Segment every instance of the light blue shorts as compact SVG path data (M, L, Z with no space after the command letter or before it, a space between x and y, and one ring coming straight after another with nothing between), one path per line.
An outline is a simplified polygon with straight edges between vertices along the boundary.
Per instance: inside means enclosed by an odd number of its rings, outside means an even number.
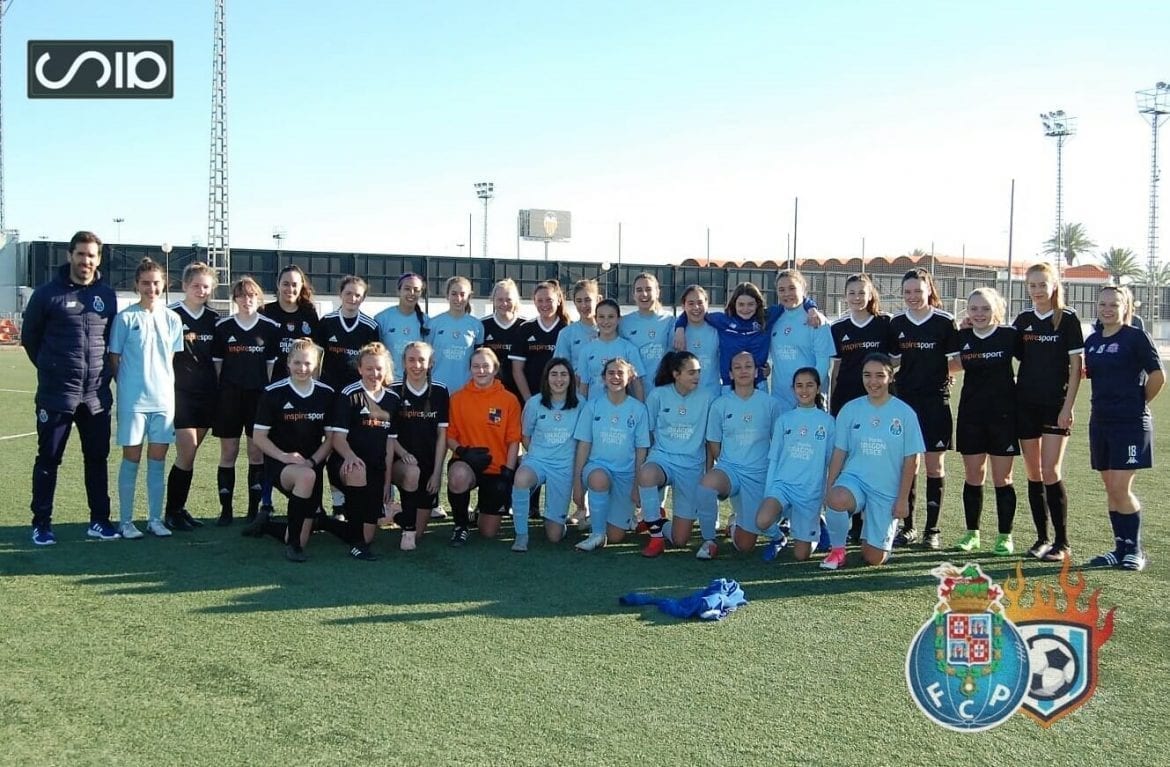
M893 517L895 498L885 496L868 490L863 480L856 475L844 472L836 479L835 486L847 489L853 496L857 505L855 513L862 513L864 521L863 534L863 541L873 547L886 551L891 551L899 520Z
M815 542L819 540L822 502L823 497L802 497L795 493L792 488L773 481L767 488L765 498L774 498L781 504L782 516L789 520L791 538L805 542ZM745 523L744 528L750 529Z
M671 507L674 514L684 519L697 519L697 504L696 491L703 473L704 461L685 458L651 449L646 462L658 465L666 476L667 485L673 488L673 496Z
M543 518L564 526L568 513L572 488L572 468L559 467L548 464L527 454L522 457L520 465L528 468L536 474L538 486L544 485L543 499L544 503Z
M162 412L143 413L135 412L127 413L117 412L117 441L119 446L125 447L142 445L144 442L148 444L171 444L175 442L174 413Z
M764 497L765 482L767 473L766 468L760 471L751 471L735 466L716 462L715 469L722 471L729 480L730 490L729 498L736 525L757 535L764 534L755 527L755 515Z
M587 493L589 487L587 479L590 473L597 470L604 472L610 479L609 503L605 521L609 524L624 530L633 529L635 505L631 497L635 481L634 473L615 472L604 464L590 461L585 465L582 475L582 481ZM604 529L594 526L593 531L600 532ZM594 518L594 525L602 520ZM596 514L596 510L591 508L591 514Z

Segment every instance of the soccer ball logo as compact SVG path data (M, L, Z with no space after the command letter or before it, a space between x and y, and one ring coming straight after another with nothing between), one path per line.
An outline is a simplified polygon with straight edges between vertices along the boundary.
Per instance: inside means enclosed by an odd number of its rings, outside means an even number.
M1034 699L1051 701L1061 698L1070 692L1076 684L1080 671L1076 651L1065 639L1057 635L1034 635L1027 640L1029 659L1031 671L1029 693Z

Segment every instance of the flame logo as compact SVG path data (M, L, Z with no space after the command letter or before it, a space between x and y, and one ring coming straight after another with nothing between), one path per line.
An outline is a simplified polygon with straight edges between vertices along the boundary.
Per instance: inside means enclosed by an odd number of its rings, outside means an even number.
M1017 627L1030 647L1049 637L1075 652L1074 673L1070 671L1068 680L1053 695L1036 688L1042 682L1037 664L1033 662L1033 685L1021 709L1044 728L1079 708L1091 698L1096 689L1098 651L1111 637L1114 631L1116 606L1103 612L1099 606L1100 589L1094 589L1088 595L1083 609L1080 605L1088 584L1083 573L1072 573L1070 562L1065 559L1058 578L1059 588L1039 581L1030 583L1024 577L1021 563L1017 563L1015 576L1004 581L1003 588L1007 616Z

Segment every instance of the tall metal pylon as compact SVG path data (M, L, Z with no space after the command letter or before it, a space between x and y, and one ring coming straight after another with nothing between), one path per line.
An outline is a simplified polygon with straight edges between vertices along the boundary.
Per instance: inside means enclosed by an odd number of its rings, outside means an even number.
M1157 253L1158 227L1158 183L1159 179L1158 156L1158 135L1160 127L1170 114L1170 85L1165 82L1158 82L1154 88L1136 92L1139 113L1151 124L1152 131L1151 154L1151 175L1149 197L1149 217L1147 267L1147 274L1153 276L1158 272L1159 264ZM1155 285L1151 279L1149 302L1146 316L1153 321L1160 319L1158 301L1161 286Z
M221 290L230 284L231 270L229 223L228 150L226 111L226 61L225 0L214 0L212 83L208 224L208 237L207 241L209 265L216 270Z
M1055 216L1055 233L1056 253L1054 261L1055 270L1059 278L1065 267L1065 250L1063 218L1063 147L1068 138L1075 134L1075 118L1070 117L1061 109L1040 114L1047 138L1056 138L1057 162Z

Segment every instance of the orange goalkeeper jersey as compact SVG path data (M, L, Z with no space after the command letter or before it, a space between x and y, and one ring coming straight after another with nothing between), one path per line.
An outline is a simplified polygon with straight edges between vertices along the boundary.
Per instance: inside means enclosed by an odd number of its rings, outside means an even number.
M448 436L462 446L475 446L488 448L491 454L491 463L486 472L490 474L497 474L503 466L508 453L508 445L521 442L521 407L516 397L508 391L498 379L485 389L479 389L472 380L450 398Z

